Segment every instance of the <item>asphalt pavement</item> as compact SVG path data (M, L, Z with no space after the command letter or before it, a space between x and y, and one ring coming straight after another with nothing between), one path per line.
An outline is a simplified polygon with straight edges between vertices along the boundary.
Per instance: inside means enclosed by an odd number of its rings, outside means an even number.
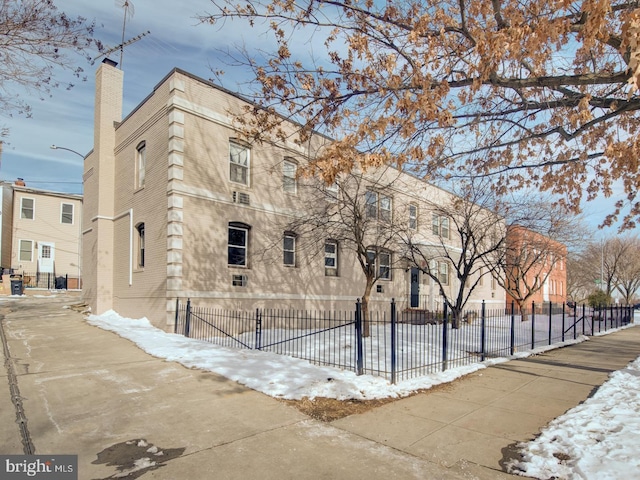
M5 365L0 393L0 454L78 454L78 479L135 478L176 479L469 479L490 480L516 477L503 472L504 463L515 454L515 443L533 438L546 423L587 398L608 378L608 374L640 356L640 329L632 328L569 347L484 369L433 391L398 400L365 413L326 423L311 419L292 407L213 373L188 368L150 356L126 339L86 323L82 313L68 307L82 302L77 294L0 299Z

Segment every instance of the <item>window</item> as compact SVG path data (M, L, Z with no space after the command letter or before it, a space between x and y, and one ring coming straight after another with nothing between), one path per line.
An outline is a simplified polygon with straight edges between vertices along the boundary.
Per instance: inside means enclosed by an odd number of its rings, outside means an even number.
M378 194L376 192L368 191L365 194L365 210L367 218L377 218L378 211L377 213Z
M325 190L330 201L338 201L339 189L337 182L334 182L333 184L325 186Z
M391 254L387 252L378 252L378 274L379 278L387 280L391 280Z
M51 246L49 245L41 245L41 258L46 259L50 259L51 257Z
M325 276L329 276L338 277L338 246L337 242L331 241L327 241L325 244Z
M140 188L144 187L145 183L146 163L146 142L141 142L136 148L135 180L135 184L136 188Z
M434 213L432 216L432 234L448 239L449 237L449 218L445 216L441 216Z
M138 268L143 268L145 265L145 224L141 222L136 228L138 235L137 240L138 244L137 253L138 253L137 264Z
M19 260L24 261L31 262L33 259L33 242L30 240L20 240L19 249Z
M484 282L484 272L482 266L479 270L479 273L478 286L483 286Z
M296 249L296 235L289 233L285 233L283 240L283 264L286 266L295 266L296 262L295 247Z
M391 254L388 252L369 249L367 252L367 268L378 276L376 277L380 279L391 280Z
M438 262L438 278L439 282L443 285L448 285L449 283L449 267L447 262Z
M246 267L247 265L248 239L249 225L230 223L228 231L228 265L233 266L239 266Z
M250 151L248 147L236 143L230 142L230 181L245 185L249 185L249 173Z
M380 219L381 221L390 222L392 213L392 201L390 197L378 194L377 192L367 191L365 194L365 213L367 218Z
M25 198L24 196L21 200L21 219L34 219L34 206L35 200L31 198Z
M417 225L418 209L417 205L413 204L409 204L409 223L408 225L410 229L415 230L417 229Z
M74 205L72 204L67 204L63 203L61 207L61 223L66 224L73 224L73 219Z
M380 220L387 222L391 222L392 208L392 201L390 197L380 195Z
M297 164L289 160L285 160L283 163L283 191L287 193L291 193L295 194L297 190L297 183L296 179L297 175Z

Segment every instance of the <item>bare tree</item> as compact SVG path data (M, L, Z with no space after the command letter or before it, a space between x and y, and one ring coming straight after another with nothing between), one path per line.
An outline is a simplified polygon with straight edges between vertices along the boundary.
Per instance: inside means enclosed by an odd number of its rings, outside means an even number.
M283 227L287 231L295 232L299 248L309 256L325 254L325 275L337 275L337 262L338 249L343 253L352 252L365 278L361 300L364 325L363 334L369 336L369 303L372 290L378 280L391 278L392 270L397 259L398 231L406 222L393 212L393 183L401 173L397 170L386 167L374 172L370 172L365 175L353 173L340 176L337 182L329 186L317 178L301 178L299 208L295 219L287 222Z
M76 54L87 61L91 59L87 51L94 46L99 51L102 45L93 39L94 24L81 17L71 18L59 11L51 0L0 0L0 112L7 117L15 113L30 115L31 107L20 98L20 90L35 91L42 96L50 95L52 90L61 86L54 76L57 70L69 70L78 78L83 78L83 69L77 65L71 54ZM71 88L73 84L67 84L66 88Z
M387 1L303 0L296 2L277 0L213 0L218 9L200 19L211 24L239 18L274 38L272 51L242 52L235 60L253 70L257 97L265 108L263 115L245 116L250 130L276 132L281 121L269 114L278 111L298 120L303 135L318 129L338 139L318 160L329 176L361 164L415 164L424 173L473 168L476 175L490 175L499 192L531 187L561 195L566 205L578 212L583 200L612 195L617 181L624 193L603 222L610 225L620 215L623 228L633 228L640 218L638 153L640 116L640 16L636 0L530 0L517 2L476 0L409 0ZM322 42L323 58L314 57L312 48ZM351 156L353 149L368 155ZM466 141L470 137L478 139L479 143Z
M444 302L452 314L452 326L458 328L465 307L472 294L485 276L495 276L499 265L499 258L503 253L506 234L504 214L496 200L490 184L486 180L464 181L454 186L455 193L449 196L449 200L443 203L430 205L432 212L432 228L439 241L433 243L408 231L402 235L407 252L405 256L424 273L431 278L437 287Z
M527 309L530 299L542 289L556 269L566 270L566 263L568 247L580 242L583 237L583 230L580 217L566 212L564 208L554 204L551 198L532 195L521 196L517 204L512 205L509 217L509 224L505 246L505 253L501 258L502 276L498 277L499 281L517 305L523 321L527 320Z
M595 280L592 269L592 265L582 260L582 252L569 250L567 258L567 298L576 303L582 303L586 302L588 297L595 289Z
M623 297L626 304L631 304L640 286L640 239L635 235L633 236L621 237L616 239L619 244L619 248L624 251L624 261L621 262L615 279L616 287Z

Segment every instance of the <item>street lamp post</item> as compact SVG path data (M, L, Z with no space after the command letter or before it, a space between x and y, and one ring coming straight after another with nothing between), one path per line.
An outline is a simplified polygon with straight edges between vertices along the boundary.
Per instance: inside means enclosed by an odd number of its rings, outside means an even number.
M72 149L64 147L53 145L51 145L50 148L52 149L56 149L65 150L73 153L83 158L84 160L85 156L84 155Z

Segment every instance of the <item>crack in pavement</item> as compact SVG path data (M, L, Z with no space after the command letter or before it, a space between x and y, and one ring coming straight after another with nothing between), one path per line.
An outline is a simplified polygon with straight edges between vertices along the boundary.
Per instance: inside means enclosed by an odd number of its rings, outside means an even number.
M26 455L31 455L35 453L35 447L31 439L27 424L27 419L22 402L22 398L19 390L17 378L15 371L14 364L8 345L4 329L4 322L5 316L0 313L0 341L2 342L3 352L5 358L4 365L6 369L11 399L16 411L16 422L19 427L23 446L23 450Z

